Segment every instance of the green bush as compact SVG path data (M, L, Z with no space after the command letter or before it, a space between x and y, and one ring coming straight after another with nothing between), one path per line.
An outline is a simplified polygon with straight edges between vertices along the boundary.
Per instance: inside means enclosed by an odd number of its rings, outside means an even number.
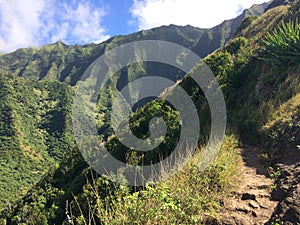
M242 46L245 47L249 44L249 40L247 38L243 37L237 37L239 38L235 38L231 41L230 42L226 47L226 49L229 53L234 54L235 54L240 50Z
M231 89L237 89L241 87L245 83L247 74L248 76L247 67L249 64L253 50L252 48L248 48L248 41L245 37L241 37L232 40L224 50L216 52L216 53L207 57L205 61L208 65L217 78L225 94Z

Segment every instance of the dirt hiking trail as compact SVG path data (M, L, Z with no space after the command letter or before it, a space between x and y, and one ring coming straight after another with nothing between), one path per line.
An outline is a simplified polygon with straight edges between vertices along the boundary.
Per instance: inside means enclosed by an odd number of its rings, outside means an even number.
M221 224L228 225L259 225L264 224L269 221L278 203L278 201L271 200L271 187L275 181L267 177L268 174L258 157L258 152L257 148L247 145L246 144L240 153L243 159L240 170L241 174L237 191L233 192L230 198L224 200L224 209L221 213Z

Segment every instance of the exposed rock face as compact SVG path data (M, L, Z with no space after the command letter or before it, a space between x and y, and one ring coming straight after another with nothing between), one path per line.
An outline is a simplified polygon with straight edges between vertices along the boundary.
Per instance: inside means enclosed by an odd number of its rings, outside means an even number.
M300 223L300 163L296 163L291 165L277 164L277 169L281 171L281 175L278 179L276 183L277 188L272 192L272 198L280 201L275 210L273 214L271 219L268 224L271 224L272 222L279 221L283 222L284 224L291 225L295 224ZM300 152L298 157L300 159ZM297 155L295 159L297 159Z
M282 137L284 143L281 147L280 157L274 164L274 168L280 171L280 175L276 181L276 188L272 193L272 199L280 201L273 214L268 224L278 221L282 222L288 225L296 224L300 224L300 147L299 149L300 141L300 116L299 111L296 111L296 115L292 117L292 123L285 127ZM286 143L284 142L286 139Z

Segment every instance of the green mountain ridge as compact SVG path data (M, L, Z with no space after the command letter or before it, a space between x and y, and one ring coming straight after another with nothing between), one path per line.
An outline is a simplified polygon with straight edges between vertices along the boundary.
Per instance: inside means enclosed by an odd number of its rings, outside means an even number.
M134 41L145 40L159 40L172 42L190 49L200 56L201 58L221 47L229 40L231 39L243 20L248 16L258 16L262 14L268 5L268 2L260 5L255 5L249 9L245 10L242 14L235 19L229 20L211 29L203 29L190 26L179 26L171 25L138 32L131 35L123 36L115 36L100 44L90 44L82 46L78 45L70 46L60 42L40 48L36 48L20 49L14 52L6 54L0 56L0 65L1 71L12 73L27 78L54 80L64 81L72 85L75 85L89 65L96 59L106 51L117 46Z
M193 51L198 52L199 50L202 54L202 58L203 57L211 53L211 48L213 48L217 49L223 46L231 39L232 39L245 19L249 17L262 15L269 5L269 3L262 3L264 4L257 5L253 5L251 8L244 10L242 14L235 18L230 20L227 20L215 27L207 30L207 32L202 35L201 38L198 43L193 50Z

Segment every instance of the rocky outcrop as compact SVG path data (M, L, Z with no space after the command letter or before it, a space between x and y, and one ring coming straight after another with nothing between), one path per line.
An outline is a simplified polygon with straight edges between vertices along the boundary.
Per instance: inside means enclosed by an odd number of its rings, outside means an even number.
M300 161L299 162L291 165L281 164L282 163L277 164L278 171L282 172L280 176L276 182L276 188L272 193L272 199L280 201L275 209L271 218L267 224L272 224L272 222L280 221L287 225L300 224ZM299 161L300 159L300 150L298 155ZM297 156L296 155L294 159L297 160Z

